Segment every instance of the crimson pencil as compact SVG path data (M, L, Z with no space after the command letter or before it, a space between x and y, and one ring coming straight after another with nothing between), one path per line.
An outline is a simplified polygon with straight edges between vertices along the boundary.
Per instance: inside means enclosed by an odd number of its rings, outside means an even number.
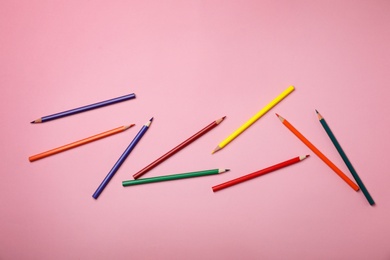
M220 124L225 118L225 116L221 118L214 121L198 132L172 149L163 155L135 174L133 176L134 180L140 177L150 170L170 157L176 153L208 132Z
M246 181L260 176L271 172L282 168L296 163L300 162L310 156L308 155L304 155L306 156L299 156L283 162L274 165L258 171L248 174L232 180L226 182L212 187L213 191L215 192Z

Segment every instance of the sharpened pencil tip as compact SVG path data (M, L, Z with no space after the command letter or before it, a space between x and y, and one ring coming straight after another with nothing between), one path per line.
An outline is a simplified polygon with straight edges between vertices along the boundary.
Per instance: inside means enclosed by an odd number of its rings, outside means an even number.
M35 120L33 121L32 121L29 123L35 124Z
M230 171L230 169L225 169L226 172Z
M223 116L222 119L225 119L226 117L227 116Z
M153 117L148 121L153 121L154 117Z
M213 154L221 149L222 148L218 145L212 152L211 154Z
M309 157L311 155L306 155L306 157Z
M278 113L275 113L277 117L280 117Z

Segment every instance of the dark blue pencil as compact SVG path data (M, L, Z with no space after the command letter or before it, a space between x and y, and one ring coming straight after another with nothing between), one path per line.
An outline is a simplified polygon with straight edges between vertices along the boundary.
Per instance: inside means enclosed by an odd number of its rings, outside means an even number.
M153 118L151 118L140 130L138 133L129 145L115 164L105 178L92 196L96 200L100 195L106 186L115 174L125 160L149 128L149 127L152 122Z
M318 116L318 118L324 129L339 153L346 165L359 186L370 205L374 205L375 203L365 186L358 175L341 146L328 125L325 120L317 110L315 110Z
M42 117L31 122L31 123L35 124L36 123L41 123L49 121L60 118L78 113L83 112L94 109L109 105L128 100L135 98L135 94L133 93L131 94L130 94L100 102L88 105L58 113Z

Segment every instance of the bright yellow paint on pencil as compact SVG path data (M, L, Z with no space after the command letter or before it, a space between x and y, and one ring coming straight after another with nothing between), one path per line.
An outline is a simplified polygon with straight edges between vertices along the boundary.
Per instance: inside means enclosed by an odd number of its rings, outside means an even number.
M295 89L294 86L290 86L286 89L274 99L252 117L235 131L225 139L221 142L219 144L214 150L212 153L213 153L223 148L244 131L248 128L261 117L287 96L288 95Z

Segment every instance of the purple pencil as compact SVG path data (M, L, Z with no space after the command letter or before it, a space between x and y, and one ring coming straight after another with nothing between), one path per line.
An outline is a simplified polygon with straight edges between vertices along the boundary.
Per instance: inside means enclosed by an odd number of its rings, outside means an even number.
M79 113L98 108L109 105L128 100L135 98L135 94L133 93L131 94L130 94L100 102L88 105L73 109L46 116L37 119L31 122L31 123L35 124L36 123L41 123L49 121L67 116Z

